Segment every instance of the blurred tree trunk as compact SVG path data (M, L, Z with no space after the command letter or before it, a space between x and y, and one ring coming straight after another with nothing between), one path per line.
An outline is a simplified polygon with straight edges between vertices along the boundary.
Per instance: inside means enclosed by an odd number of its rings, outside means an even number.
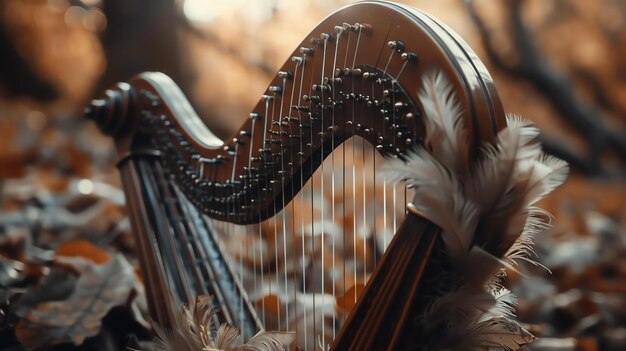
M31 97L42 102L46 102L54 99L58 97L58 92L54 86L34 70L28 61L24 59L17 49L12 41L4 22L5 6L4 1L0 1L0 91L4 94L10 97Z
M103 0L103 10L107 18L107 27L101 38L107 64L106 71L97 87L96 94L120 81L125 81L137 74L146 71L160 71L170 76L189 97L193 83L193 70L185 53L184 43L180 39L180 29L181 18L175 0Z

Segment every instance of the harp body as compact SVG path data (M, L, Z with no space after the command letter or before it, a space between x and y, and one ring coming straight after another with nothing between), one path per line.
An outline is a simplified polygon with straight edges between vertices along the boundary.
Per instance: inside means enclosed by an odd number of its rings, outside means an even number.
M94 100L86 114L113 137L121 157L119 165L148 295L150 311L156 321L164 325L173 325L177 306L201 294L212 294L220 321L239 327L246 339L255 334L263 325L243 286L223 253L217 236L205 216L230 223L243 224L258 223L276 214L298 193L326 157L350 137L360 136L388 157L402 157L404 153L422 142L424 131L418 93L423 75L434 70L442 72L451 82L464 110L464 122L473 142L467 153L473 154L482 143L490 142L505 123L503 110L489 74L468 46L449 29L427 14L406 6L385 2L367 1L345 7L323 20L298 47L281 68L242 127L233 138L222 142L206 128L176 84L161 73L144 73L107 91L102 99ZM334 350L396 350L414 348L420 343L419 314L428 305L429 287L438 265L438 229L409 208L405 218L377 266L357 303L332 342Z

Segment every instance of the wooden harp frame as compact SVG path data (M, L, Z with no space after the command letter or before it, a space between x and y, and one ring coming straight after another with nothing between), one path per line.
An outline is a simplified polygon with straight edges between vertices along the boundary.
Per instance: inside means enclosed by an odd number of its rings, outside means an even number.
M175 243L164 235L171 232L186 243L200 239L204 247L202 257L212 261L206 273L188 273L207 283L209 293L216 295L216 305L222 308L221 320L241 327L244 337L249 338L261 327L241 285L223 257L216 239L200 218L200 212L219 220L242 224L258 222L271 216L293 197L333 148L354 135L362 136L384 154L400 157L408 150L422 142L424 131L418 93L424 75L434 70L441 72L451 82L464 112L463 118L472 143L468 151L473 158L481 144L493 142L495 134L506 125L503 109L490 76L473 51L450 29L428 14L407 6L381 1L364 1L343 8L324 19L297 48L272 80L248 119L234 137L222 142L206 128L183 94L171 79L161 73L144 73L107 91L87 109L87 116L96 121L102 130L113 137L120 156L119 166L132 225L141 254L141 266L147 286L151 312L159 324L174 325L175 304L207 291L192 284L188 287L172 286L171 265L181 264L172 258ZM419 333L415 333L415 317L424 306L424 291L429 271L437 271L431 256L437 254L438 228L410 210L404 222L382 258L357 304L332 345L334 350L399 350L419 342ZM163 203L160 196L182 194L194 205ZM279 111L270 114L269 103L280 103Z

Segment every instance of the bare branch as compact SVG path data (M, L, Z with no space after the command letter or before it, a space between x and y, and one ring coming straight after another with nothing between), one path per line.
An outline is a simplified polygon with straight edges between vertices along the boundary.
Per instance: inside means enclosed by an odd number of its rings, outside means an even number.
M602 113L594 107L585 103L576 96L568 79L550 65L540 53L533 39L533 35L525 25L521 15L521 7L524 0L509 0L508 14L512 29L512 37L519 56L519 63L515 65L507 63L496 51L491 40L491 35L476 10L473 1L469 0L465 2L471 18L477 27L489 58L499 68L516 77L522 78L532 83L535 88L545 96L557 110L562 119L589 142L591 151L588 159L598 159L598 154L610 150L614 151L622 161L626 164L626 133L621 130L611 128L602 117ZM570 152L566 152L554 144L548 145L548 149L558 153L572 163L574 167L579 166L581 171L587 173L587 167L592 166Z

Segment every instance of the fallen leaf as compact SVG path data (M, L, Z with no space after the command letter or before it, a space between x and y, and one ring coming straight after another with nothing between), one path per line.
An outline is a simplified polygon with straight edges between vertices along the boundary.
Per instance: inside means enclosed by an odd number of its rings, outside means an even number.
M52 301L57 301L66 299L70 296L74 289L78 278L73 273L60 269L53 268L38 284L29 288L15 303L11 305L11 309L14 314L22 318L26 316L30 310L39 304Z
M107 252L91 243L88 241L79 239L70 241L62 245L58 248L56 252L56 256L77 257L81 257L86 259L92 262L97 264L101 264L106 262L110 259L110 255Z
M63 264L70 264L81 273L73 292L66 300L50 302L39 304L27 313L16 329L16 335L19 341L26 347L39 347L64 342L71 342L77 345L82 344L85 338L98 334L101 327L101 320L112 308L126 303L130 292L135 282L135 275L132 267L122 255L116 255L105 264L101 265L94 264L84 259L76 258L70 258L62 259Z

